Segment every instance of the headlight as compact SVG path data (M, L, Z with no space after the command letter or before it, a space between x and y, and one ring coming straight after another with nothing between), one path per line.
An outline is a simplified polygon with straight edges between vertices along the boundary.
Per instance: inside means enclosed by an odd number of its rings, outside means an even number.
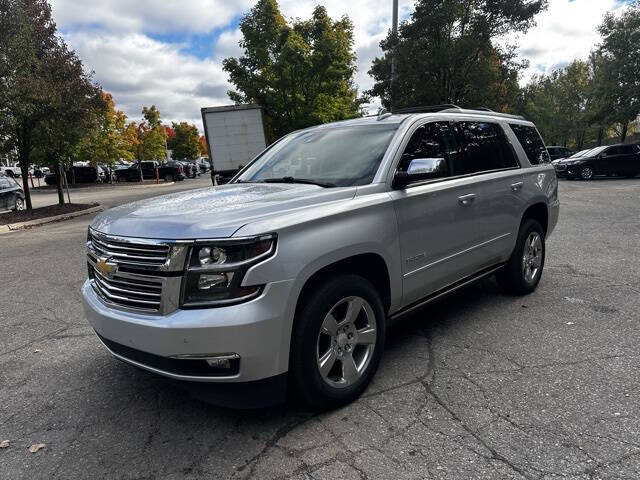
M276 239L275 233L253 237L214 241L198 241L190 250L186 273L183 283L181 306L187 308L219 306L243 302L255 297L260 293L263 285L247 286L241 286L246 271L254 265L273 255L275 251Z

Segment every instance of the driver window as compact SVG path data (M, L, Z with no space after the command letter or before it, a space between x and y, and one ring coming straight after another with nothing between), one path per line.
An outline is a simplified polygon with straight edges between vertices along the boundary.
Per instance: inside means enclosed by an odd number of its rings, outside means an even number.
M409 141L401 158L398 170L406 171L410 162L414 159L443 159L447 162L449 170L449 176L454 175L452 168L452 163L459 152L459 148L455 139L454 135L448 122L432 122L420 126L413 134Z

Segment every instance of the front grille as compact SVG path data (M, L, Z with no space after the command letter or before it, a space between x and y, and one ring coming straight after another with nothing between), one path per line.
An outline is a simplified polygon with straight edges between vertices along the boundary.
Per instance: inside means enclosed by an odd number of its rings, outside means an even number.
M555 167L557 171L562 171L566 170L567 166L562 164L556 164Z
M169 254L170 248L168 245L144 243L138 243L134 241L125 241L94 232L92 232L89 239L90 245L97 255L109 258L116 262L121 266L128 266L132 268L141 267L160 267L166 264Z
M90 264L90 276L93 280L92 284L94 289L102 298L105 302L120 306L139 310L156 311L160 310L162 291L162 279L149 276L145 276L145 278L133 278L126 276L116 274L111 277L104 276Z

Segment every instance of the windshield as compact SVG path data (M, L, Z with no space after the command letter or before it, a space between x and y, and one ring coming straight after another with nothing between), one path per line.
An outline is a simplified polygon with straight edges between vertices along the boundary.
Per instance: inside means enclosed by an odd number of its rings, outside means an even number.
M591 150L592 149L584 149L586 150L582 150L566 158L575 158L583 156L585 154Z
M371 183L392 137L397 129L397 125L377 125L373 126L347 126L316 129L289 134L281 140L253 163L237 178L235 182L263 182L316 183L325 186L353 186Z
M607 148L606 144L605 146L602 146L594 148L588 151L584 156L588 156L590 157L598 155L600 153Z

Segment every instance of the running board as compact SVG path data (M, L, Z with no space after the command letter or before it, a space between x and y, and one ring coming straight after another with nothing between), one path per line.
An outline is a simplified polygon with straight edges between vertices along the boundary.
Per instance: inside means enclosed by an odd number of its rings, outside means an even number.
M476 273L435 292L389 316L388 319L388 323L393 323L402 317L422 308L435 301L443 298L465 287L482 279L492 275L503 268L504 264L500 264L498 265L486 268Z

